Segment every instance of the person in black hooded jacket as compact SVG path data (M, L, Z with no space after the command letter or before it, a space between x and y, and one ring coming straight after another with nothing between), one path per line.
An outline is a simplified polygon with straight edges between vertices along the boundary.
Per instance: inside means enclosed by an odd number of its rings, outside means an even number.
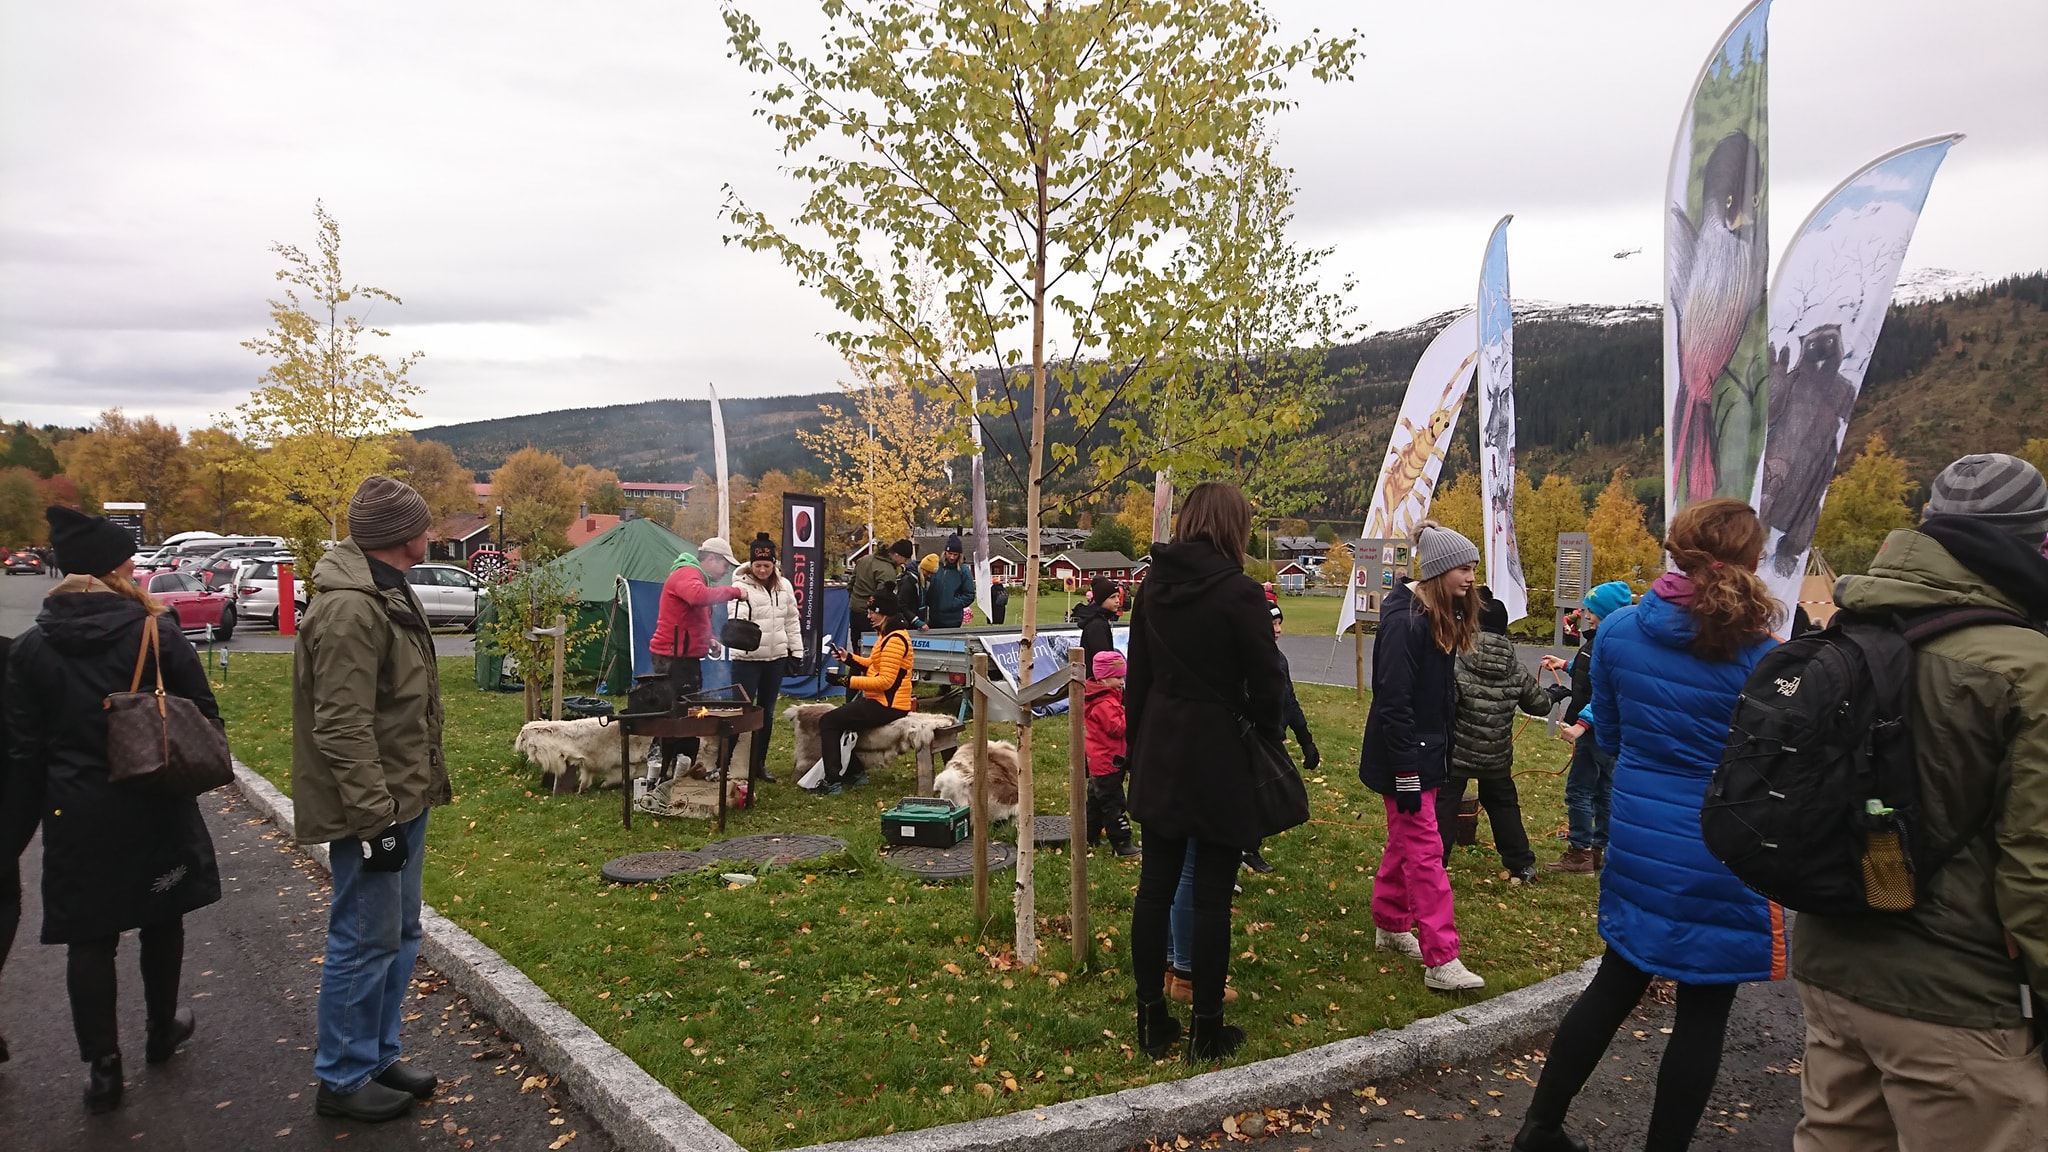
M1107 577L1098 576L1091 580L1090 600L1074 608L1070 617L1079 626L1085 666L1092 668L1097 653L1115 650L1113 627L1124 607L1125 595L1121 586Z
M1243 551L1249 540L1251 512L1240 489L1207 482L1191 490L1179 516L1174 541L1153 547L1145 594L1132 612L1125 693L1131 813L1144 827L1146 846L1132 917L1131 938L1140 1048L1156 1059L1170 1048L1182 1031L1165 998L1170 909L1191 841L1194 845L1193 1028L1186 1055L1192 1060L1226 1058L1243 1043L1244 1031L1223 1024L1223 994L1229 961L1231 897L1243 851L1257 847L1262 833L1244 818L1254 807L1252 762L1237 721L1240 715L1277 741L1282 728L1287 681L1263 592L1243 571Z
M46 513L67 578L50 591L36 625L16 639L8 662L5 706L14 776L43 780L42 943L69 945L67 982L81 1058L90 1064L85 1102L95 1113L117 1108L124 1093L116 1014L115 954L122 932L139 928L149 1063L168 1061L195 1028L192 1010L179 1004L184 914L218 901L221 891L214 849L196 799L109 781L105 696L130 690L147 619L164 609L131 581L133 539L118 524L56 506ZM208 719L219 723L219 712L199 656L175 626L159 628L160 663L165 691L191 700Z

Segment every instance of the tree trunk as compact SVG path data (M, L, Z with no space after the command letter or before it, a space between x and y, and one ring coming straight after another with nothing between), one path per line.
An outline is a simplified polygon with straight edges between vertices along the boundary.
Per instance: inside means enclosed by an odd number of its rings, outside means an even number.
M1024 573L1026 590L1018 675L1020 699L1028 699L1035 663L1040 561L1040 536L1045 428L1048 408L1045 350L1047 229L1048 205L1046 164L1042 161L1035 168L1036 192L1032 349L1033 397L1029 475L1026 493L1026 552ZM1015 902L1015 951L1020 964L1036 964L1038 951L1035 927L1033 751L1031 713L1027 707L1021 715L1018 737L1019 773L1018 855Z

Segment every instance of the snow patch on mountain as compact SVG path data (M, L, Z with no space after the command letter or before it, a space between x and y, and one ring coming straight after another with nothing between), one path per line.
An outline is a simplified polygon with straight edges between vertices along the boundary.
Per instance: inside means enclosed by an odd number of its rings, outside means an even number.
M1985 274L1938 268L1921 268L1902 273L1892 297L1893 304L1914 304L1979 291L1989 286L1992 281Z

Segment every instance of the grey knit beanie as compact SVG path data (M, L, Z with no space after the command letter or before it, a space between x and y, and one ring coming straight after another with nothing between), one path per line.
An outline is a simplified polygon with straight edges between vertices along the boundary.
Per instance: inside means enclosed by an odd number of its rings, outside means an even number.
M2048 483L2031 463L2003 452L1966 455L1948 466L1935 479L1922 518L1943 515L1971 517L2010 533L2031 539L2048 534Z
M1476 564L1480 559L1480 551L1470 540L1432 520L1426 520L1416 532L1416 554L1420 579L1431 579L1451 569L1468 564Z
M391 547L412 539L430 527L432 520L427 502L414 488L398 480L382 476L371 476L361 483L350 500L347 516L350 536L362 550L372 551Z

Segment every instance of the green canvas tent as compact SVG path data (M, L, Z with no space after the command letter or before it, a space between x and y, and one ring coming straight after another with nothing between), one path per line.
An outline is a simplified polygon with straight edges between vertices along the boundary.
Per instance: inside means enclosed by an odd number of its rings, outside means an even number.
M679 554L689 546L678 536L650 520L637 518L624 521L550 563L563 576L569 596L578 603L570 619L571 631L588 637L570 648L568 673L604 681L610 694L623 695L633 680L633 643L628 608L637 591L644 612L649 609ZM479 685L487 687L486 675L495 680L498 659L486 660L480 650L478 664ZM651 619L641 629L651 632Z

